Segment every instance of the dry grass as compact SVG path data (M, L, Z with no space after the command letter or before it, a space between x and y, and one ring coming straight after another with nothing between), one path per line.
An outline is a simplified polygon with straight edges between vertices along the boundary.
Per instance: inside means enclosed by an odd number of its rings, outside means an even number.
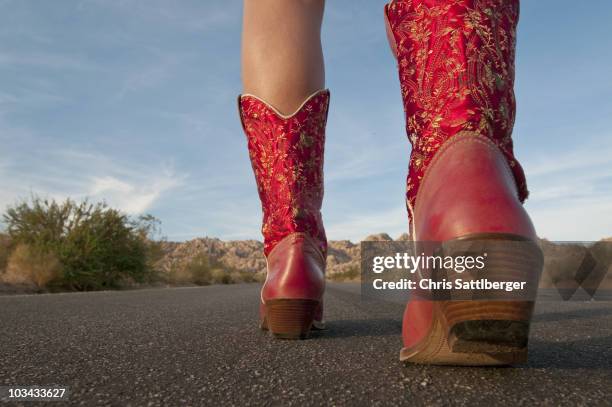
M0 275L2 275L5 269L8 262L10 255L10 239L7 235L0 233Z
M51 282L61 277L61 272L62 268L60 262L55 255L38 250L27 244L20 244L13 250L8 259L5 271L0 277L1 281L8 284L34 286L39 289L45 288Z

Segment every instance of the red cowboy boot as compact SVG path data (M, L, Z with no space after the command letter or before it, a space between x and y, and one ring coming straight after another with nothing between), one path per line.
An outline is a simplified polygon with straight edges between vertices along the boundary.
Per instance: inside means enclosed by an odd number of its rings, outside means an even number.
M252 95L241 95L238 101L242 124L248 140L249 153L263 209L263 219L264 253L267 259L267 277L262 289L260 311L262 329L270 330L275 337L290 339L306 338L311 329L322 329L322 302L325 283L325 270L327 243L320 212L323 195L323 159L325 131L329 100L329 90L321 90L310 96L294 114L285 116L264 101Z
M541 256L534 227L522 205L528 194L523 171L513 154L511 134L515 116L515 101L513 92L515 39L519 5L517 0L399 0L385 6L385 18L390 45L397 60L406 118L406 127L412 146L407 185L407 203L414 240L442 242L447 245L468 240L483 241L489 245L487 273L500 277L519 274L537 287L541 265ZM417 363L472 365L492 365L517 363L526 360L527 339L534 301L434 301L414 299L408 302L403 319L403 347L399 359ZM527 242L517 245L499 243L506 242Z

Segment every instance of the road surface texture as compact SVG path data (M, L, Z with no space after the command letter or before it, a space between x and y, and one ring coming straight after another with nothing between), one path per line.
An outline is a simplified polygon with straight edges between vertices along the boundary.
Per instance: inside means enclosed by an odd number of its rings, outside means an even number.
M527 365L511 368L469 368L404 365L398 361L402 307L398 304L379 304L361 301L359 284L329 283L326 297L328 330L312 339L300 341L275 340L257 329L259 286L253 284L109 292L6 296L0 297L0 385L66 385L70 387L69 404L83 405L376 405L610 405L612 401L612 302L542 302L538 304L530 342L530 359Z

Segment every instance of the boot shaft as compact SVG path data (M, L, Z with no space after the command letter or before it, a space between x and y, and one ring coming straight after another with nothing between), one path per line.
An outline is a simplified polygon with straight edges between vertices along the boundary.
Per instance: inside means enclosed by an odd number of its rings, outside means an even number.
M283 115L264 101L252 95L242 95L239 99L239 109L243 128L247 137L249 153L263 210L263 220L262 233L264 237L264 251L267 256L279 241L292 233L301 232L309 234L317 243L322 252L326 252L327 244L320 211L323 197L323 163L325 132L329 101L329 90L321 90L310 96L296 112L291 115Z
M392 2L386 6L385 11L390 42L397 59L401 89L406 117L406 129L413 148L407 185L407 204L412 213L421 181L432 159L442 145L452 137L483 137L489 139L501 150L512 170L518 189L519 198L522 202L528 195L524 174L513 153L512 130L515 118L514 73L515 46L519 7L518 0L409 0Z

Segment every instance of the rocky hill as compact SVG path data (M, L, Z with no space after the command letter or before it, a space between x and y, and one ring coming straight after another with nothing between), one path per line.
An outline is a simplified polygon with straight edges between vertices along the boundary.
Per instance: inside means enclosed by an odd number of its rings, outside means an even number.
M191 262L199 255L204 254L214 261L224 265L231 269L255 273L264 273L266 269L266 261L263 255L263 244L259 241L253 240L231 241L223 241L217 238L203 237L184 242L162 242L163 257L155 264L161 272L168 273L175 269L182 269ZM357 278L359 270L360 245L347 240L329 241L327 264L327 274L331 276L339 274L346 274ZM369 236L364 239L378 241L393 240L388 234L382 233ZM397 240L406 240L409 235L401 235Z
M266 265L266 261L262 253L263 245L260 241L253 240L231 241L223 241L217 238L203 237L184 242L162 242L162 248L163 256L156 264L156 268L162 272L168 273L175 269L181 269L191 262L198 256L204 254L209 258L228 267L233 269L255 273L265 271Z

